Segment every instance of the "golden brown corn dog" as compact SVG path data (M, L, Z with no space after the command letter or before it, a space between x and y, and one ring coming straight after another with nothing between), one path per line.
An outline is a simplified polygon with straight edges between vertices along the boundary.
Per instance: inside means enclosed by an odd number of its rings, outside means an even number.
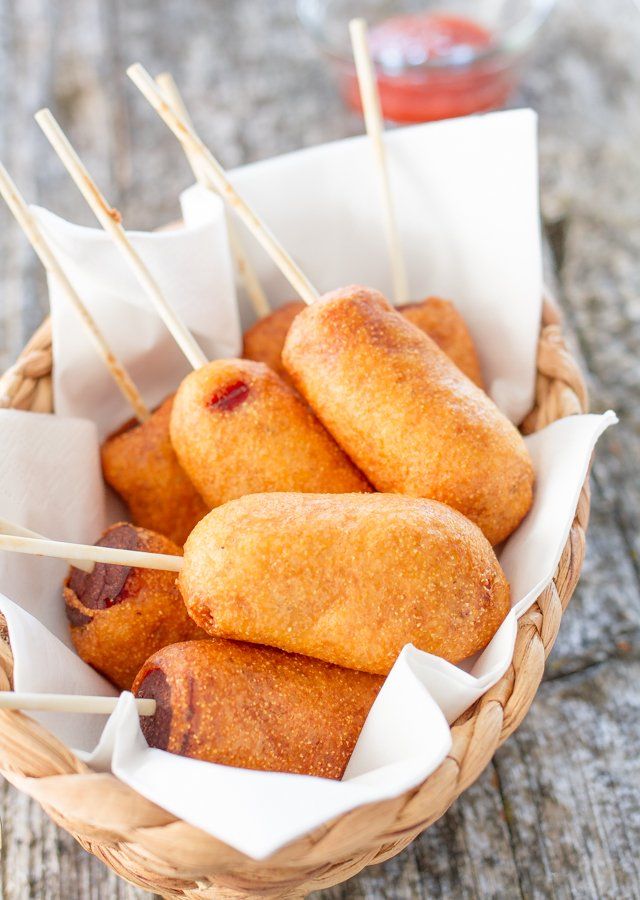
M486 646L509 611L509 587L491 547L478 528L458 512L438 502L385 494L318 495L282 493L246 496L212 511L198 524L185 545L185 559L178 583L191 617L209 634L273 646L350 668L386 675L406 642L456 663Z
M451 302L437 297L429 297L422 301L397 307L404 317L430 336L468 378L480 387L484 385L475 346L462 316ZM277 309L253 325L244 335L243 357L267 364L288 383L293 383L282 362L282 352L287 334L293 320L306 306L302 301L293 301Z
M398 311L409 321L430 337L459 369L479 387L484 388L484 384L477 354L473 340L462 316L451 302L437 297L430 297L422 301L397 307Z
M258 321L244 333L242 358L265 363L285 381L290 384L291 379L282 362L282 351L289 328L295 316L305 308L305 304L301 301L292 301L274 310L268 315Z
M170 426L171 439L180 463L205 501L213 507L246 494L270 491L290 491L336 493L371 490L365 479L357 470L298 395L264 364L243 360L217 360L188 375L182 383L175 397Z
M121 689L130 689L134 678L143 663L154 651L176 642L206 637L190 618L176 584L174 573L97 563L91 574L72 567L64 586L64 594L73 643L80 657ZM97 545L178 555L182 552L177 545L160 535L123 522L109 527Z
M214 639L172 645L153 655L143 666L132 688L137 697L156 699L156 715L141 718L141 727L150 746L189 757L243 768L313 775L336 779L341 778L367 716L382 683L381 678L256 645Z
M191 530L209 509L179 465L169 437L169 421L174 397L168 397L147 421L141 424L132 422L104 442L101 453L104 479L128 505L134 523L164 535L182 547Z
M464 377L433 341L401 317L378 292L355 285L326 295L297 316L286 339L283 359L298 389L333 436L378 490L440 500L461 511L479 526L493 545L502 541L517 527L532 503L533 468L521 435L483 392Z

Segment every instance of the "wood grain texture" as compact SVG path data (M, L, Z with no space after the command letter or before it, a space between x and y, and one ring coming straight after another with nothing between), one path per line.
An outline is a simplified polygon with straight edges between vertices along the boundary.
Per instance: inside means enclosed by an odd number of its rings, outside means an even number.
M594 469L593 506L585 570L548 665L547 678L525 723L497 754L493 764L446 815L400 856L316 897L328 900L395 898L640 898L640 790L638 681L640 677L640 410L637 393L640 352L640 217L638 210L640 125L636 102L640 92L640 14L631 0L567 0L558 8L534 56L517 103L532 105L540 114L542 205L560 296L577 349L590 373L593 409L617 408L623 423L604 437ZM322 63L295 21L293 0L137 0L136 4L119 0L0 0L0 155L27 197L81 222L91 223L89 213L31 118L37 107L49 104L128 227L154 227L176 216L178 191L191 180L180 149L125 77L125 65L139 59L153 72L172 69L202 135L228 167L362 131L360 120L343 109ZM4 784L0 788L0 813L3 829L0 893L3 900L117 900L152 896L124 884L53 825L37 806ZM0 368L9 364L46 312L45 279L5 209L0 209Z

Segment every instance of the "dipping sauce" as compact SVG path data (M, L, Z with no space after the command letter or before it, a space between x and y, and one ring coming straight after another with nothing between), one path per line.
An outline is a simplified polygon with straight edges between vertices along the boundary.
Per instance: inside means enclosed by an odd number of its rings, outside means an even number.
M513 60L501 54L486 54L495 47L494 37L488 29L470 19L445 13L423 13L395 16L372 28L370 32L370 43L378 74L378 84L384 117L399 122L418 122L466 115L503 106L515 86L517 76ZM361 109L357 80L353 66L345 66L340 84L346 101L354 109Z

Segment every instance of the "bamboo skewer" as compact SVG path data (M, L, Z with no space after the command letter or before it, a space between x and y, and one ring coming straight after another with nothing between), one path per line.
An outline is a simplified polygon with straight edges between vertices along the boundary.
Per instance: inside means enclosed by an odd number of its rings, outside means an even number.
M114 711L119 701L119 697L34 693L3 691L0 695L0 709L26 711L24 710L70 713L78 713L108 715ZM139 716L151 716L155 714L156 708L156 701L152 699L140 699L134 698Z
M53 541L42 537L35 532L0 518L0 527L5 533L0 535L0 550L5 550L66 559L72 565L90 572L95 562L100 562L170 571L180 571L183 557ZM0 692L0 710L35 710L39 711L109 715L116 709L118 698L111 697L9 692ZM139 715L154 715L156 710L156 700L135 699Z
M179 572L183 564L183 557L175 555L148 552L56 541L47 538L5 534L0 534L0 550L32 555L71 560L74 566L76 560L164 571Z
M170 571L180 571L183 557L53 541L42 537L36 533L0 518L0 527L5 533L0 535L0 550L68 559L70 564L89 572L96 562L100 562ZM0 692L0 710L32 710L54 712L99 714L108 715L114 711L119 699L113 697L7 692ZM135 699L139 715L154 715L156 708L156 700ZM91 566L88 570L87 563Z
M28 537L47 540L40 534L3 518L0 518L0 534ZM87 572L92 572L94 568L94 563L90 561L79 560L74 562L74 561L67 559L68 565L73 565L77 568Z
M57 281L67 298L74 308L99 355L103 360L120 391L131 406L137 419L142 423L149 418L150 413L133 381L122 364L111 350L95 321L67 276L43 234L39 225L17 187L2 164L0 164L0 192L48 274Z
M268 300L256 273L249 260L232 221L227 216L227 227L230 249L235 262L237 272L253 305L255 313L260 317L267 316L271 311ZM196 136L196 132L181 95L173 77L170 73L166 72L157 76L156 82L176 115L180 117ZM210 190L214 190L212 183L203 170L198 155L194 153L192 149L182 144L183 149L196 179L202 186Z
M187 109L183 98L171 73L167 71L159 74L156 78L156 82L159 88L163 93L167 102L173 110L189 127L195 134L195 128L191 117ZM198 182L207 186L207 180L205 175L200 171L199 162L199 157L189 148L182 145L186 157L195 177Z
M110 236L129 264L140 284L185 356L195 370L208 363L207 358L181 319L167 301L153 276L131 243L122 225L119 212L110 207L51 113L48 109L41 109L35 116L36 120L103 228Z
M383 197L386 229L392 272L394 301L397 306L408 302L407 274L399 236L391 188L384 137L384 129L381 105L369 42L367 25L363 18L352 19L349 25L355 64L367 133L372 145Z
M145 69L138 63L126 70L129 76L182 144L198 157L200 167L217 191L237 213L241 219L302 299L309 305L318 298L318 293L304 274L265 224L233 187L221 165L184 120L174 112L165 99L163 94Z

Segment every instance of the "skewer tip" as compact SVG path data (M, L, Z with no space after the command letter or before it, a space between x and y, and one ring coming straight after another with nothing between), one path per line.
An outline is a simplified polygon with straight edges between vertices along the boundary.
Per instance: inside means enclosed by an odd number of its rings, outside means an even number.
M174 81L172 74L168 71L163 71L157 75L156 79L156 83L161 86L163 83L166 84L173 83Z
M53 118L51 111L48 107L41 107L34 115L34 119L39 123L46 120Z
M132 64L127 68L126 73L133 82L137 84L141 82L153 82L151 76L145 67L139 62L137 62Z
M37 111L34 115L35 120L51 143L55 138L63 142L67 140L66 139L58 123L50 109L46 106Z
M171 107L166 98L164 93L142 64L138 62L131 65L127 68L127 75L141 92L156 111L162 116L167 113L175 120L173 125L170 125L181 141L191 131L185 125L181 117Z

